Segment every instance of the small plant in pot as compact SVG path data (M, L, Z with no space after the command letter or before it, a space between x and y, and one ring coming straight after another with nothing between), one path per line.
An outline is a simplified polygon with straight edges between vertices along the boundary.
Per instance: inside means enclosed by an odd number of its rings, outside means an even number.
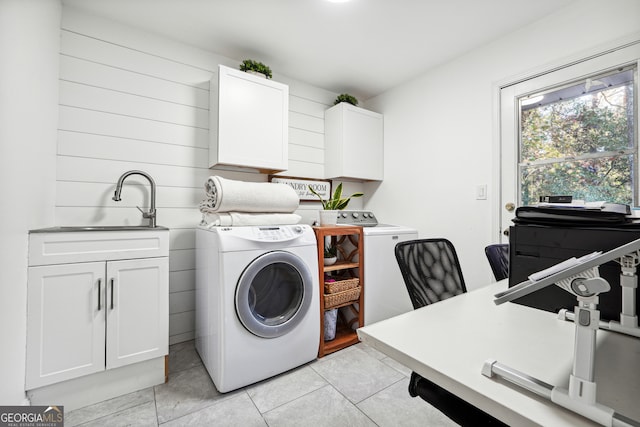
M343 185L341 182L335 189L332 196L326 200L321 197L311 186L308 186L309 190L319 198L324 210L320 211L320 226L331 225L335 225L337 222L337 211L342 210L346 208L351 198L361 197L364 193L357 192L347 197L342 197L342 191Z
M272 73L270 68L264 64L260 62L249 59L245 59L240 65L239 70L247 72L254 72L262 74L267 78L270 79L272 78Z
M358 101L354 96L344 93L346 94L341 94L335 99L334 104L335 105L340 104L338 103L345 102L356 106L358 105Z
M328 245L330 246L325 246L324 251L324 264L325 266L332 265L337 261L337 248L334 246Z

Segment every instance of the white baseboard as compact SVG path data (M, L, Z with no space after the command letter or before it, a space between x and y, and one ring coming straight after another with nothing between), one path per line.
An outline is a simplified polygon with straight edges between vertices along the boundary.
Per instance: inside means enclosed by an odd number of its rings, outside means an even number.
M27 396L32 405L55 405L64 406L65 412L73 410L160 384L165 383L165 356L158 358L125 366L120 368L112 369L27 391Z

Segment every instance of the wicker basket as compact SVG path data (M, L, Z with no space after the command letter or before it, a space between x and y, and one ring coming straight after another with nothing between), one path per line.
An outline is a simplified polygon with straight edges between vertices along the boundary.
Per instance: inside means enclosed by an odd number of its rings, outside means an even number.
M331 294L341 292L357 287L359 284L359 278L351 278L345 279L337 280L333 282L325 282L324 287L325 285L325 294Z
M324 294L324 308L327 309L340 306L340 305L354 301L358 299L360 295L361 289L360 285L356 287L340 292L328 294Z

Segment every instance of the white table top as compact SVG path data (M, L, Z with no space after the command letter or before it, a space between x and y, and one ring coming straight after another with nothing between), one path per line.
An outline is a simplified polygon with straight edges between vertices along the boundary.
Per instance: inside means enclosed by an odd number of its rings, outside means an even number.
M566 388L572 368L574 336L574 323L558 320L555 314L513 303L495 305L493 294L507 289L507 280L358 329L358 335L362 341L494 416L513 426L537 425L550 426L594 426L593 422L501 379L485 377L480 373L485 360L492 359L547 383ZM596 369L597 401L632 419L640 420L640 340L625 335L599 330L597 334Z

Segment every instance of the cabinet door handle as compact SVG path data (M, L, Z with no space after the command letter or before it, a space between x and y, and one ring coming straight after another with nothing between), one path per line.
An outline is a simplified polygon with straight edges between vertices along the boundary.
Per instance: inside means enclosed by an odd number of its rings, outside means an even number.
M114 280L112 277L110 281L111 287L111 310L113 310L114 306Z
M102 310L101 309L101 279L98 279L98 311Z

